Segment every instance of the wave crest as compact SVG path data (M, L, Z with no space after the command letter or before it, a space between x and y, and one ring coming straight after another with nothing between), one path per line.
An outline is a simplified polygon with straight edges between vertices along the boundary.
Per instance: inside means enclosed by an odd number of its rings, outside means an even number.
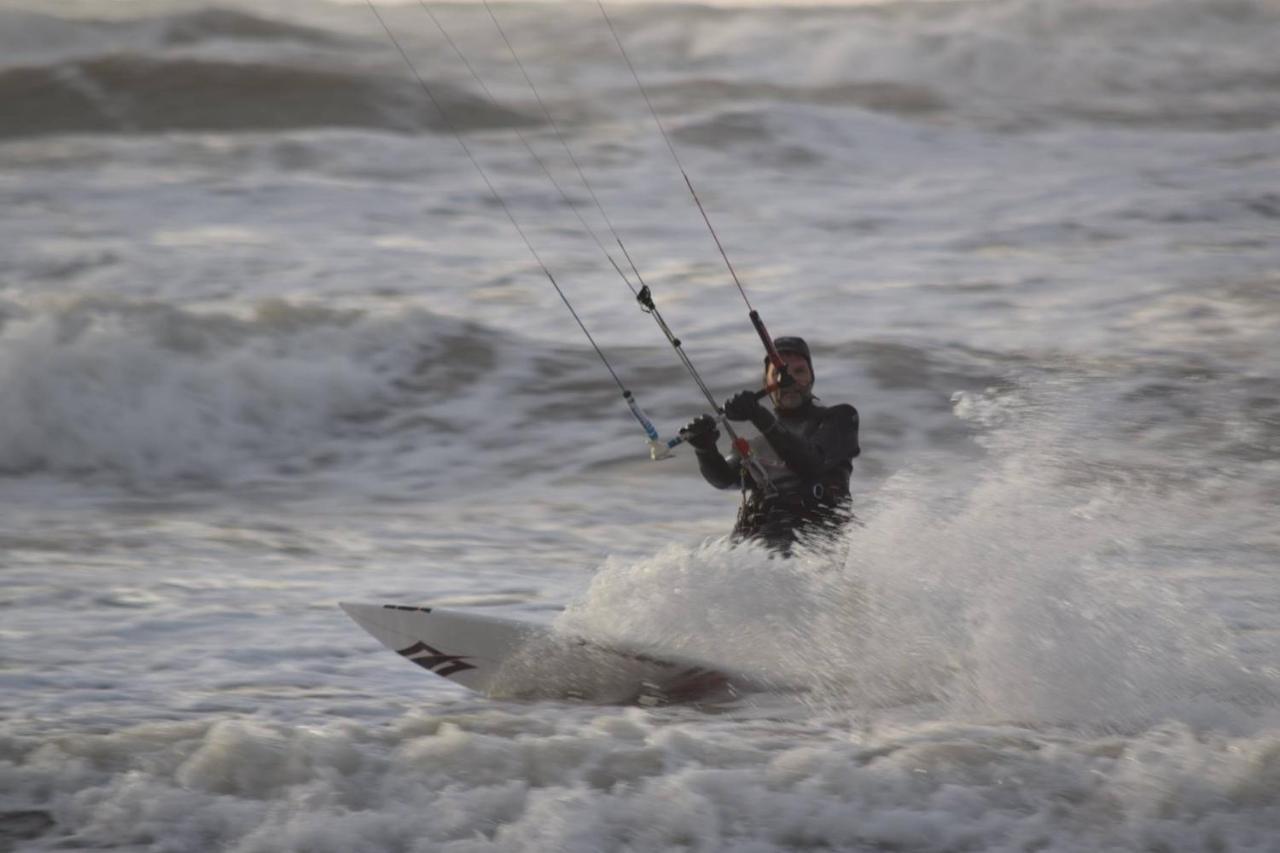
M64 133L137 133L173 130L214 131L279 130L310 127L365 127L407 132L453 128L464 132L535 124L530 117L441 83L432 86L448 117L439 114L412 81L342 70L264 63L240 63L201 59L120 55L62 62L52 66L23 66L0 71L0 101L5 103L9 118L0 125L0 136L17 137Z

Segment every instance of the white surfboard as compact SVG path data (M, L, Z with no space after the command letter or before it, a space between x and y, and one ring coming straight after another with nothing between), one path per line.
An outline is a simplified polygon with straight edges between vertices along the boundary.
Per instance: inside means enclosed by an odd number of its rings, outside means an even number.
M473 613L403 605L341 603L343 610L383 645L430 672L490 697L517 699L565 699L601 704L715 703L733 700L742 692L770 689L757 679L708 664L599 643L580 637L564 636L542 624Z

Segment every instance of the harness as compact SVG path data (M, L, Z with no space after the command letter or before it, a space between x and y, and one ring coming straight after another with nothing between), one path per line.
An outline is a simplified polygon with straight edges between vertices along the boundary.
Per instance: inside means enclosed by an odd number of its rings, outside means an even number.
M742 497L734 533L742 538L760 538L771 544L787 544L794 542L799 529L812 528L833 529L851 517L848 507L850 497L848 485L842 478L807 481L785 466L764 439L760 439L757 456L769 471L775 489L771 492L762 491L744 472L742 479ZM780 419L777 428L786 429L809 440L822 424L827 409L815 406L805 421L792 424Z

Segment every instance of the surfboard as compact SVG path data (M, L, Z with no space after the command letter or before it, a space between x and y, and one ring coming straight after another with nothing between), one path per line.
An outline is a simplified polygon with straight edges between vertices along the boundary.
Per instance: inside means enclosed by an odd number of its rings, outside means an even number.
M733 700L742 694L771 688L756 678L702 662L557 633L550 625L464 611L391 604L340 603L341 608L380 643L421 668L491 698L535 700L552 699L602 704L660 705L678 703L719 703Z

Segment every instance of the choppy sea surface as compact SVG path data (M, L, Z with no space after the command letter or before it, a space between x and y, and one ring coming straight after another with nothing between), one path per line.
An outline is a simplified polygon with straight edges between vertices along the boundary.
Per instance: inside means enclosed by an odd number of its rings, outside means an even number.
M610 15L755 305L773 332L811 340L820 396L860 408L863 450L852 483L859 522L839 548L783 561L725 543L737 497L705 486L688 451L655 463L611 380L459 143L460 135L623 379L666 435L707 407L578 218L609 235L560 138L564 139L696 366L721 397L758 382L761 353L736 290L595 4L381 6L387 23L444 109L435 110L366 4L3 1L0 13L0 850L257 851L1280 851L1280 6L1272 0L988 0L806 6L610 5ZM489 700L425 673L378 646L335 606L341 600L445 606L548 622L574 634L784 675L809 689L716 707L619 707Z

